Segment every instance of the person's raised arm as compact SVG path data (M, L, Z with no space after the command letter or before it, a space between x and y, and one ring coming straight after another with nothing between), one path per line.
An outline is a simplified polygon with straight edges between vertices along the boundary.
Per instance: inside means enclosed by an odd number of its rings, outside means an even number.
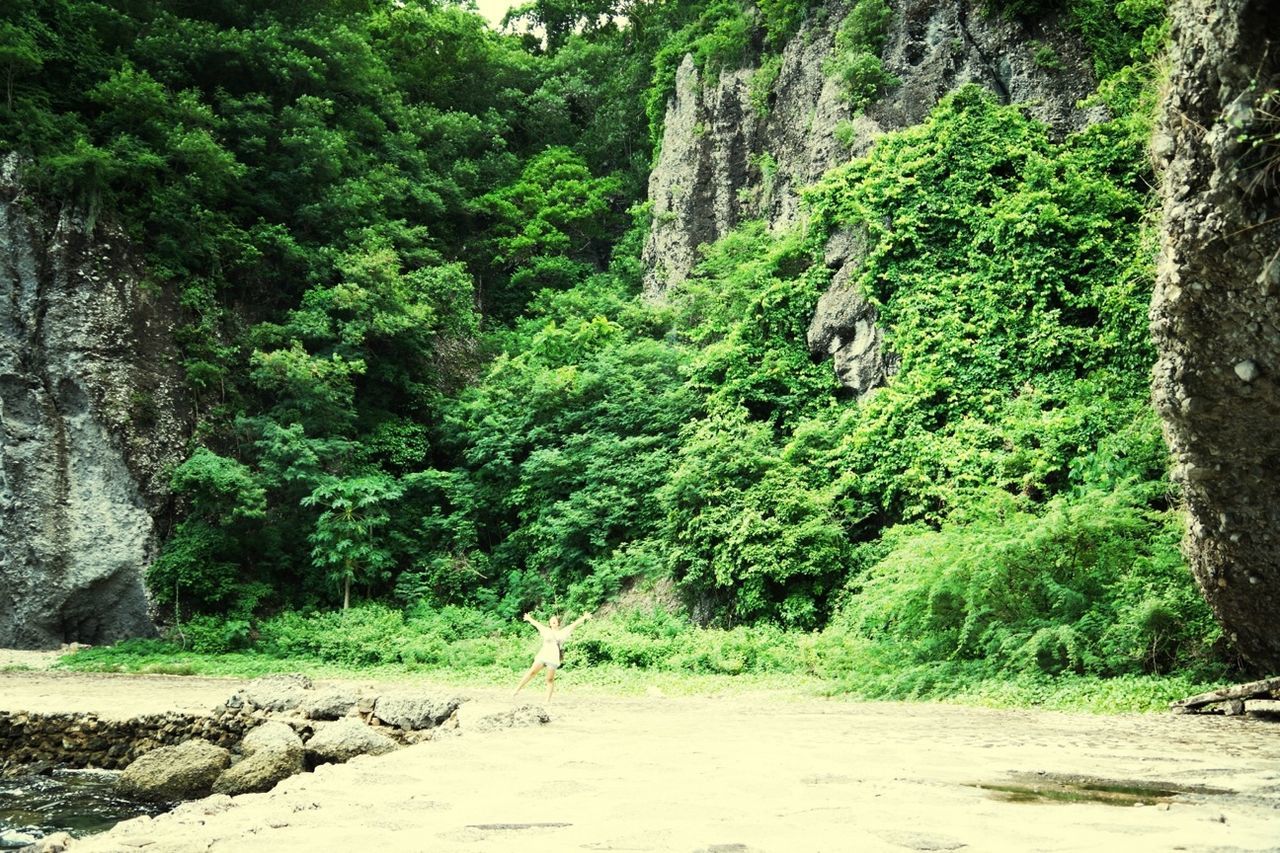
M531 624L541 632L542 631L549 630L549 628L541 623L534 619L531 612L528 612L523 615L523 620Z
M563 635L567 637L570 632L592 617L591 612L584 612L583 614L563 629Z

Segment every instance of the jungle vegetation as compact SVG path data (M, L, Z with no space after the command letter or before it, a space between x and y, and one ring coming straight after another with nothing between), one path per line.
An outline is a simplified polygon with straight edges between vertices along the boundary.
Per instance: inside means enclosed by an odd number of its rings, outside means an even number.
M644 194L677 64L689 53L706 74L749 65L763 94L777 78L780 50L808 18L833 12L818 0L531 0L501 32L464 5L430 0L10 0L0 21L0 145L24 154L31 190L120 223L146 256L147 286L181 304L183 371L196 421L187 459L171 473L177 517L147 580L171 627L167 647L409 666L494 665L521 612L593 609L622 599L647 602L582 630L581 661L705 672L802 671L871 695L948 695L989 679L1209 677L1231 662L1179 553L1180 517L1148 388L1152 351L1145 320L1153 275L1152 176L1146 156L1165 29L1159 0L993 0L987 15L1057 16L1092 50L1108 119L1060 140L1023 110L970 87L945 98L924 123L889 135L806 191L807 226L782 234L751 221L709 248L694 274L658 304L640 296L640 249L650 221ZM876 305L900 369L884 389L854 401L805 349L805 327L830 277L821 252L830 234L864 228L870 249L857 284ZM893 2L855 0L827 65L859 108L896 82L878 59Z

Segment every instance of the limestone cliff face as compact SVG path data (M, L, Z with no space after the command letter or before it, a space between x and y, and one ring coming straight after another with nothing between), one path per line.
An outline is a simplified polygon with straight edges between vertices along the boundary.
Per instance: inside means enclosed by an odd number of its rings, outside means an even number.
M1272 0L1180 0L1172 6L1171 82L1152 151L1164 169L1161 188L1164 220L1158 279L1151 309L1152 329L1159 352L1152 386L1190 515L1184 550L1204 594L1246 658L1259 669L1280 672L1280 385L1280 110L1280 17Z
M182 413L180 375L171 338L175 308L144 293L122 238L90 223L82 212L70 207L50 212L24 193L18 174L19 160L11 155L0 162L0 646L47 647L68 641L100 643L153 631L142 576L158 541L155 518L163 516L168 498L163 468L179 460L190 427Z
M822 71L848 7L833 3L826 15L804 26L783 52L781 70L769 98L767 114L760 115L750 101L752 69L723 72L715 82L704 81L689 57L680 65L674 95L668 104L659 159L649 179L653 224L645 249L646 292L657 298L671 285L684 279L699 259L698 246L715 241L744 220L762 217L774 227L790 226L802 217L797 191L830 168L866 152L880 134L921 122L942 96L970 82L984 85L1006 102L1025 103L1032 113L1062 134L1102 117L1100 110L1081 110L1076 103L1095 88L1090 61L1079 39L1047 24L1030 25L986 17L978 0L898 0L882 54L886 69L902 81L862 114L854 117L837 83ZM860 261L857 235L843 235L826 254L834 273L832 292L823 298L810 329L809 344L815 356L831 356L840 380L857 394L872 388L893 371L892 360L882 353L873 309L847 283ZM843 123L845 142L835 133Z

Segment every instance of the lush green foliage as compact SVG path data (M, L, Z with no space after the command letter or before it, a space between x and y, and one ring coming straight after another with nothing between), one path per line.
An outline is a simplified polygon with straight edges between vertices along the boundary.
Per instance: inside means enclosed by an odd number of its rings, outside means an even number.
M1092 51L1110 119L1058 140L1022 110L968 87L945 99L921 125L883 136L865 157L833 170L806 194L806 227L781 234L748 222L706 250L694 273L657 303L638 297L647 169L680 64L689 55L704 79L755 63L750 100L766 116L786 41L825 7L802 0L631 3L535 0L511 13L545 36L497 34L461 7L435 4L94 2L14 0L0 19L0 142L29 156L32 187L118 219L147 251L148 287L181 306L183 367L198 422L189 457L171 473L178 518L148 581L174 623L169 640L197 653L410 668L519 668L532 639L510 629L528 608L591 609L654 581L671 581L685 612L632 610L582 628L570 662L686 673L818 675L864 695L997 695L1082 697L1096 693L1091 677L1117 677L1148 698L1159 673L1211 673L1216 632L1179 558L1162 446L1147 399L1146 307L1152 270L1146 147L1154 86L1149 60L1164 31L1159 0L993 2L994 14L1059 15ZM821 249L839 231L866 248L850 284L874 304L897 370L887 386L854 401L806 347L806 327L831 276ZM851 3L826 66L859 111L895 83L880 58L893 10L882 0ZM777 167L766 153L752 162L767 182ZM174 646L139 644L141 657Z
M507 274L507 288L492 294L481 293L481 302L489 315L509 318L523 308L524 298L547 288L565 290L580 284L607 259L607 239L615 235L623 219L611 207L621 188L617 178L594 178L582 158L567 148L548 148L527 163L518 180L482 197L476 204L494 223L490 230L491 257Z
M954 664L928 671L865 666L873 659L857 636L838 630L810 633L783 631L771 625L742 626L729 630L698 628L662 609L624 610L579 628L565 650L566 674L578 689L591 684L628 692L700 693L747 687L866 697L950 698L983 705L1029 705L1100 712L1164 710L1169 701L1207 689L1207 682L1186 676L1125 676L1107 679L1069 675L990 677L977 666ZM520 622L496 620L486 611L452 607L435 610L419 607L403 612L366 604L338 613L284 613L258 624L256 644L236 623L202 616L174 628L165 640L137 640L84 650L62 659L58 667L73 670L252 677L275 672L304 671L330 677L420 677L510 689L537 649L538 639Z
M1155 55L1163 44L1167 33L1165 0L1066 0L986 0L987 13L1030 20L1055 16L1082 37L1094 55L1095 71L1100 79L1112 74L1136 59Z
M618 591L622 579L646 572L649 561L642 551L618 549L642 531L654 529L660 518L651 494L661 485L678 446L679 430L691 411L691 397L678 378L679 352L645 334L658 323L653 311L626 298L613 276L600 276L569 294L545 292L507 339L508 352L494 361L483 383L460 397L447 423L471 491L467 527L477 537L466 542L442 539L439 547L473 549L486 542L487 561L500 567L500 573L451 587L439 600L487 603L512 618L533 602L567 594L573 608L595 605Z
M264 605L334 600L335 592L386 595L404 571L438 559L417 547L415 526L437 495L421 476L438 454L443 401L478 372L480 320L512 319L542 287L571 289L605 266L643 179L644 161L620 152L619 137L643 132L640 99L648 81L651 44L626 44L616 27L569 40L555 58L489 29L479 16L450 5L313 3L116 4L74 0L6 5L0 47L7 83L0 113L0 143L29 155L28 183L118 217L147 252L149 285L181 305L185 323L177 332L199 431L192 456L173 476L181 517L150 577L161 603L245 615ZM616 80L617 61L644 74Z
M875 100L885 89L898 83L897 78L886 70L880 55L892 13L885 0L856 0L837 31L834 51L824 66L824 72L840 82L855 113L859 112Z
M1013 499L991 500L983 509L993 514L946 523L936 531L911 526L887 532L888 555L859 580L839 621L896 659L893 669L905 671L922 663L982 661L989 672L1007 671L1027 675L1157 673L1203 665L1216 632L1202 601L1187 583L1177 546L1182 530L1168 514L1151 512L1131 484L1109 492L1094 490L1053 498L1039 514L1016 511Z

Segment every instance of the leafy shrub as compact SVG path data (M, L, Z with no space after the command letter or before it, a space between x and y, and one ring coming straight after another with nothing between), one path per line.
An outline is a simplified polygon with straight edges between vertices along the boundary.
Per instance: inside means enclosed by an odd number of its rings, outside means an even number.
M406 625L415 633L424 634L448 643L461 639L474 639L512 633L515 628L512 622L503 619L493 612L472 608L456 606L433 607L421 602L409 610L405 618Z
M843 52L824 64L824 72L840 82L852 110L857 114L876 101L884 91L900 82L897 77L886 70L881 59L873 54L862 52Z
M210 615L199 615L171 628L166 634L166 638L177 643L183 648L202 654L220 654L247 649L251 644L251 626L249 620L219 617Z
M813 8L821 5L813 0L759 0L758 6L768 45L776 51L780 51L798 30Z
M1204 661L1215 634L1206 604L1190 592L1170 517L1144 509L1142 492L1130 486L1107 492L1089 490L1052 499L1040 513L1017 512L1009 500L993 493L986 517L971 517L962 525L944 524L938 532L909 529L889 533L896 547L860 580L858 594L850 597L838 622L873 644L892 649L899 669L926 676L918 665L971 662L988 676L1055 675L1069 672L1099 676L1167 672L1171 667L1192 668ZM1148 602L1135 611L1133 601Z
M387 664L399 661L401 648L408 637L403 616L399 611L375 604L361 604L344 611L304 614L289 611L262 623L259 628L261 645L267 653L282 657L312 658L323 661L352 666Z
M882 49L893 12L884 0L857 0L837 30L834 53L824 62L823 73L840 81L853 112L858 113L875 101L885 89L898 84L898 79L886 70L879 55Z
M782 54L774 54L763 59L751 78L749 86L749 99L756 115L762 118L767 117L773 88L781 71L782 61Z
M1034 20L1056 15L1081 36L1094 55L1095 72L1100 79L1116 72L1131 62L1155 55L1161 48L1167 34L1167 4L1162 0L1123 0L1117 3L1106 0L986 0L986 13L1012 19Z
M840 144L847 148L852 148L857 140L857 129L854 123L845 118L838 122L833 131L833 134Z

